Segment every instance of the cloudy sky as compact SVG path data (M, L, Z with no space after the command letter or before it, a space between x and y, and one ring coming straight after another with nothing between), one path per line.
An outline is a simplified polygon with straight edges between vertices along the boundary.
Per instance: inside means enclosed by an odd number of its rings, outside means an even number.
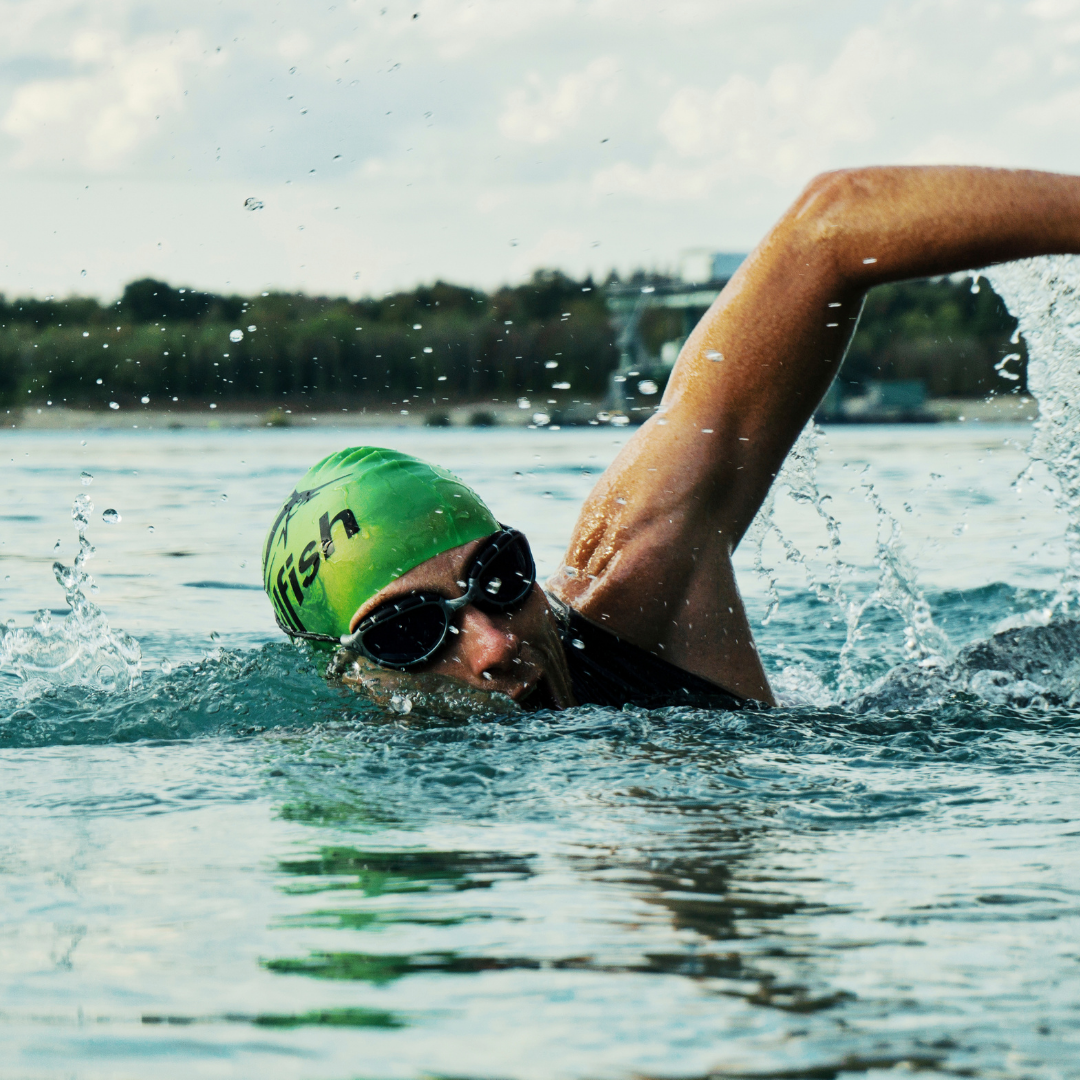
M748 250L812 174L826 168L876 162L970 162L1080 171L1080 0L333 0L188 0L183 5L122 0L0 0L0 183L6 210L0 235L0 289L9 295L88 293L112 299L129 279L148 274L199 288L248 291L279 287L361 296L437 278L489 286L526 277L539 265L579 272L674 267L685 248Z

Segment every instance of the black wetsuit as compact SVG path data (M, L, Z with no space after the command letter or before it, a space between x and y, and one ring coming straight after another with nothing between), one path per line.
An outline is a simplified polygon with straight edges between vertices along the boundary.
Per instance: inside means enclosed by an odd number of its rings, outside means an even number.
M674 705L692 705L715 709L737 709L747 707L748 701L659 657L621 639L609 630L588 621L575 611L548 597L560 620L560 632L570 673L574 695L579 704L593 704L620 707L625 704L655 707Z

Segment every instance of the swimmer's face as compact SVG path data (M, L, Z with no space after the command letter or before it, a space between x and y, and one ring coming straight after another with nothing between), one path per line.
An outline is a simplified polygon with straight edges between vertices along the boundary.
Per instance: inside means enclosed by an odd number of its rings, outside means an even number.
M541 587L536 583L523 605L510 613L489 613L469 604L455 615L453 623L460 633L450 635L433 660L418 670L452 678L483 691L504 693L517 702L559 708L572 704L567 666L553 615ZM409 571L376 594L358 609L350 623L350 634L367 614L386 602L402 598L416 591L435 592L450 600L462 596L464 591L456 582L463 580L478 549L487 541L485 537L439 554ZM400 674L407 681L408 672Z

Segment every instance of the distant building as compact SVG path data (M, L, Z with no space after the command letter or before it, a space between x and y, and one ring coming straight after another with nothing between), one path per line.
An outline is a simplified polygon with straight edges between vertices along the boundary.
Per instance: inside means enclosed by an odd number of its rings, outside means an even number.
M717 252L707 249L688 249L680 254L678 279L658 281L644 285L613 284L607 288L607 303L616 332L620 359L618 368L612 375L608 404L611 410L625 413L635 420L643 420L654 411L664 386L686 338L746 256L742 254ZM656 320L659 310L668 312L668 318ZM664 340L655 340L657 330Z

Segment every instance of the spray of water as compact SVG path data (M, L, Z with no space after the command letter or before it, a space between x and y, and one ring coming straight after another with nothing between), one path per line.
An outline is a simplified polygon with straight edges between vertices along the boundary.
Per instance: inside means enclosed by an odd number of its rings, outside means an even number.
M940 665L954 652L946 634L934 623L931 608L918 584L916 569L906 556L899 521L885 506L865 470L859 481L865 498L875 513L877 529L875 563L879 572L874 590L861 600L852 597L843 584L856 569L842 557L840 524L829 508L830 496L820 490L817 480L817 462L826 437L811 419L797 441L768 497L748 533L756 571L763 577L766 589L766 610L763 622L768 624L781 606L775 569L764 564L764 543L771 534L779 544L788 562L802 567L808 589L824 604L837 610L848 631L840 653L837 686L839 700L848 700L862 690L864 680L854 664L858 645L864 635L864 618L872 608L879 607L895 611L904 621L904 653L910 661L929 667ZM827 540L817 551L826 558L823 571L817 573L805 554L781 530L774 519L776 491L784 492L797 503L810 506L824 525Z
M35 693L53 686L81 685L89 689L110 691L133 688L140 680L142 654L139 643L125 632L112 630L102 611L85 596L93 586L93 579L84 567L96 552L86 535L93 504L88 494L82 493L75 500L71 512L77 533L79 549L71 567L56 561L52 567L58 583L64 590L70 613L56 620L48 609L39 612L31 628L18 628L10 624L0 637L0 673L14 676L22 682L21 691Z
M1080 399L1080 256L1050 256L992 267L985 275L1017 321L1028 348L1027 386L1039 403L1039 415L1028 451L1030 462L1021 479L1031 478L1036 465L1045 467L1053 481L1051 491L1057 508L1065 520L1066 561L1060 584L1047 615L1074 616L1080 611L1080 410L1076 407Z

